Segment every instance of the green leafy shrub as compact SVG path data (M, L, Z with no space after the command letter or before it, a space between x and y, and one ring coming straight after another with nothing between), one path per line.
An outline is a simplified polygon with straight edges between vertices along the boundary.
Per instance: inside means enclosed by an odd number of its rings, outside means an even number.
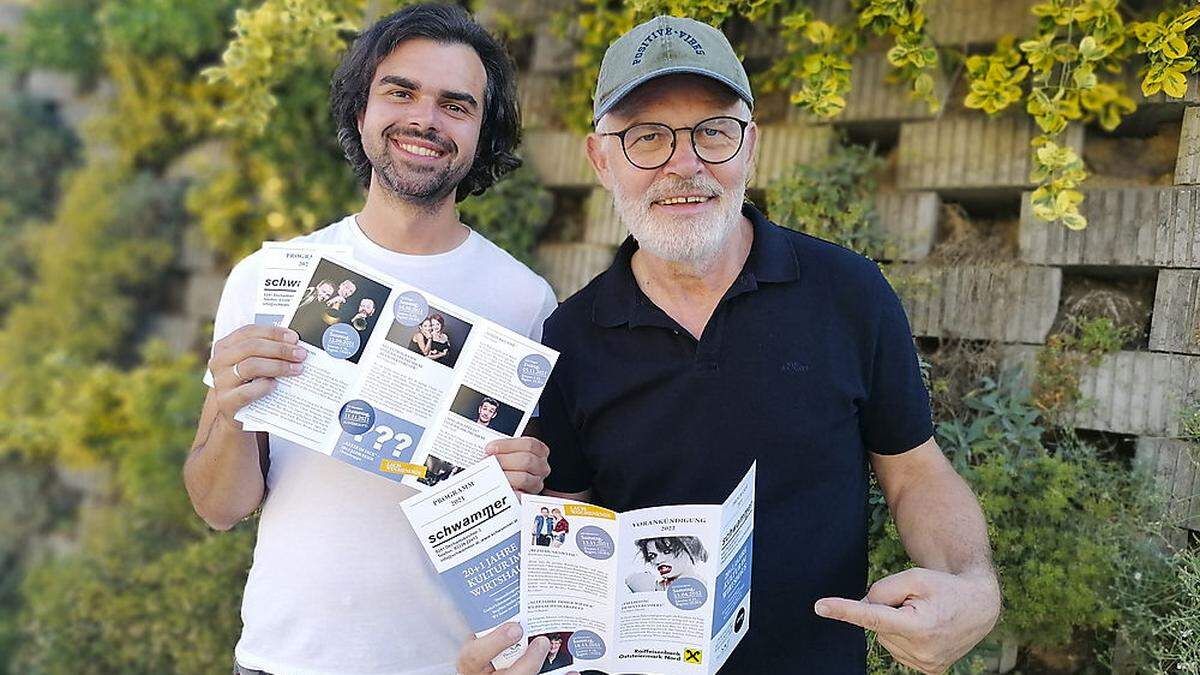
M73 73L90 82L100 73L102 47L95 13L104 0L45 0L30 6L24 17L24 27L13 45L14 65L19 68L41 67Z
M547 224L553 209L553 196L542 186L536 174L530 169L523 167L507 175L482 195L467 198L459 206L461 220L524 263L531 263L533 256L533 248Z
M96 13L96 20L102 32L106 48L130 53L143 58L166 57L188 60L215 56L225 44L234 9L240 3L235 0L125 0L121 2L105 2Z
M5 96L0 102L0 169L0 224L16 224L25 220L48 217L58 196L60 175L78 161L77 140L72 131L62 123L52 106L22 95Z
M838 146L831 156L815 164L798 164L787 174L771 182L767 188L767 209L772 220L786 226L846 247L872 258L882 256L884 240L875 210L876 174L883 166L883 160L875 154L873 148L858 146Z
M1096 450L1069 434L1048 445L1040 412L1012 372L997 381L986 378L966 398L968 412L961 417L938 422L935 435L946 456L975 492L985 516L1004 599L1004 608L996 635L1007 635L1025 646L1052 647L1068 643L1078 632L1110 630L1123 612L1110 590L1121 574L1120 559L1150 508L1149 487L1119 463L1102 457ZM878 488L872 494L870 574L872 581L911 565Z

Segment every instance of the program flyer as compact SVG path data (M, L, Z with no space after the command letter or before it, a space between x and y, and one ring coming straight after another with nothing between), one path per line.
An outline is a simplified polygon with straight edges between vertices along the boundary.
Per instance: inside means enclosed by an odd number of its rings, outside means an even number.
M297 332L308 354L302 375L278 378L274 391L240 410L235 417L250 430L267 431L379 475L424 491L484 458L484 446L492 440L517 436L524 430L558 356L556 352L459 307L336 253L323 252L303 258L288 256L288 245L273 245L264 252L273 260L290 261L288 280L301 279L280 308L284 296L275 296L270 310L260 293L255 312ZM281 276L277 267L264 267L264 277ZM309 254L312 246L296 249Z
M517 498L497 460L491 457L468 468L436 489L417 494L401 503L402 508L449 593L477 636L485 635L500 625L516 618L519 610L520 544L520 508ZM518 643L492 662L500 669L512 664L524 651L524 643Z

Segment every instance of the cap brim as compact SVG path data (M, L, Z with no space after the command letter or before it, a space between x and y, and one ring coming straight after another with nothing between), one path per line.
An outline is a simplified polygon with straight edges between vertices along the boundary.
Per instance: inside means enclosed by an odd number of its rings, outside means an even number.
M722 83L728 87L752 108L753 100L751 93L735 83L728 78L706 69L686 66L673 66L652 71L632 80L614 91L609 97L606 103L594 112L593 125L634 89L650 80L673 74L694 74L704 76Z

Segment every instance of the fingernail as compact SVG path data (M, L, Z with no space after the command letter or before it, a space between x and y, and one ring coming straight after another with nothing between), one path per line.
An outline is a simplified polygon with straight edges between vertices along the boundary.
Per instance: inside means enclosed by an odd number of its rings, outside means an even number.
M506 635L512 643L521 638L523 632L521 626L517 624L513 624L506 628Z
M299 336L297 332L293 330L288 329L285 334L286 340L292 343L298 342Z
M303 371L303 366L300 364L291 364L289 369L292 375L300 375Z
M302 348L297 348L293 350L293 352L295 358L302 360L306 358L308 354L306 350Z
M829 617L829 609L826 603L822 602L817 602L814 607L814 610L816 614L822 617Z

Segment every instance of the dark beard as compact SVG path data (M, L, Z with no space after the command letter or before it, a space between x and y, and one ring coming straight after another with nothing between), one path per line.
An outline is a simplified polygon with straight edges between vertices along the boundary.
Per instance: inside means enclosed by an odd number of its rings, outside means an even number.
M390 142L393 137L409 137L429 141L450 152L458 150L454 143L435 134L407 133L395 134L386 129L383 135L383 147L377 152L366 151L378 182L397 199L420 206L430 207L440 203L453 192L470 171L471 165L456 165L452 162L443 168L435 170L407 167L406 175L400 173L390 151Z

